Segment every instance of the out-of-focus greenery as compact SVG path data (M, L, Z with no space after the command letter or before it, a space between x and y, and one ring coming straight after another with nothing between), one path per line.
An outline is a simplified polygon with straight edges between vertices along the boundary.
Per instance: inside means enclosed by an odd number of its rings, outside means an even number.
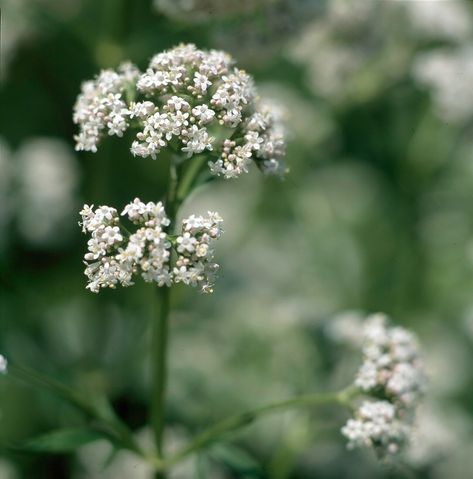
M181 1L113 0L2 0L2 50L0 194L0 350L5 356L54 376L91 394L106 393L131 427L146 441L147 364L148 324L158 308L155 287L145 284L95 295L86 291L82 260L86 241L77 225L79 207L84 202L122 207L136 195L146 201L161 199L167 178L160 160L132 158L123 139L106 138L97 154L74 153L72 108L82 82L128 58L143 69L152 55L181 42L193 42L202 48L225 48L255 77L261 91L286 106L290 138L287 159L291 172L283 182L263 178L255 171L235 181L221 181L197 192L187 206L193 212L216 208L226 220L226 232L217 248L221 273L213 296L204 296L191 289L179 289L173 300L167 442L172 449L203 427L228 414L298 393L332 389L350 382L357 359L327 335L331 325L361 312L382 311L420 334L431 378L431 391L419 416L418 437L403 467L379 465L369 453L347 451L338 431L346 417L335 411L300 411L267 418L231 438L232 442L176 469L173 478L379 478L383 477L464 478L473 467L473 379L471 373L473 334L473 13L469 1L436 2L283 0L243 2L243 12L234 6L239 2ZM107 446L97 441L70 455L29 455L4 447L0 462L0 479L147 478L150 472L125 452L110 458ZM7 447L49 430L81 423L81 415L56 399L6 378L0 377L0 440ZM433 80L425 81L427 54L439 59ZM452 70L449 59L463 51L460 70Z

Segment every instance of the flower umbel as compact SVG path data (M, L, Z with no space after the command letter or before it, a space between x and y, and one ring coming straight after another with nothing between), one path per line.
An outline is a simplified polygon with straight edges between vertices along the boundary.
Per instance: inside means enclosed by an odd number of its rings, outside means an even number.
M253 161L266 174L284 175L285 169L282 159L285 152L284 134L279 116L273 107L259 99L251 76L236 67L231 56L221 51L213 50L198 50L194 44L179 46L154 56L145 72L141 74L130 64L121 65L117 72L105 69L92 81L84 82L74 110L74 122L79 125L80 131L76 138L76 149L95 152L103 133L120 136L130 127L137 129L136 137L131 146L131 151L135 156L156 158L161 151L166 148L173 152L182 152L188 158L206 151L211 152L213 159L208 163L212 174L233 178L247 171Z
M364 326L362 350L363 354L363 362L355 378L355 386L365 395L372 399L362 403L355 413L354 419L349 419L341 431L349 440L348 447L371 446L382 456L398 452L401 446L409 440L416 407L426 388L426 375L420 355L416 337L404 328L390 325L388 318L382 314L375 314L366 319Z
M420 357L419 348L415 335L402 327L390 326L388 318L382 314L376 314L369 317L364 324L363 354L364 358L363 363L356 376L355 383L362 391L375 395L397 404L403 409L416 403L423 393L426 385L426 379L423 365Z
M116 209L106 206L100 206L94 210L92 206L85 205L81 212L83 233L91 233L91 238L88 242L88 253L84 256L86 267L85 273L89 280L87 288L96 293L103 287L115 288L118 283L125 287L132 285L134 276L139 275L147 282L155 282L159 286L169 286L174 282L181 282L194 286L200 286L203 292L212 292L211 284L219 265L212 262L213 252L209 243L220 237L222 220L217 213L209 213L208 218L192 216L183 221L183 233L175 240L167 231L170 221L166 214L162 203L143 203L138 197L127 205L121 214L138 227L134 233L130 233L122 224ZM179 255L173 271L171 265L171 253L173 246Z

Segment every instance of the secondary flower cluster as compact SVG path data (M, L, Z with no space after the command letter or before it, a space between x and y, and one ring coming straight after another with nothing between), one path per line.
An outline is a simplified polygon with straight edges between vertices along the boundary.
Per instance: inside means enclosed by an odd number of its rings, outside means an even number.
M350 419L342 429L342 433L349 439L348 446L351 449L357 447L374 447L382 454L393 454L397 453L401 444L408 440L410 432L409 426L405 423L397 418L396 409L394 405L387 401L364 401L355 413L355 417Z
M355 378L355 384L361 391L376 401L365 401L355 413L355 418L349 420L341 431L349 440L349 447L372 446L379 454L394 453L409 439L411 424L416 406L425 391L426 377L415 336L404 328L390 326L388 318L380 313L368 318L364 324L363 353L363 362Z
M200 287L203 292L212 292L212 285L218 265L213 262L212 241L220 237L222 230L222 220L217 213L209 212L207 218L193 215L183 221L183 231L181 236L174 237L166 232L171 223L166 214L162 203L149 202L145 204L137 198L126 206L121 215L126 217L139 228L131 234L121 223L117 210L107 206L100 206L94 210L92 206L85 205L81 212L83 233L91 233L91 238L88 242L88 253L84 256L86 266L85 273L89 280L87 288L94 292L106 287L115 288L118 283L126 287L132 285L134 276L139 274L146 282L155 282L160 286L170 286L172 282L182 282L189 285ZM173 270L171 264L171 252L174 247L179 255Z
M282 175L286 171L282 161L285 150L284 134L279 116L273 113L273 108L259 99L252 79L246 72L235 67L233 59L226 53L214 50L202 51L191 44L179 46L154 56L145 72L141 74L132 64L122 65L117 72L105 69L93 80L84 83L74 109L74 122L79 125L80 131L76 138L76 150L95 151L103 133L121 136L130 125L139 130L130 150L135 156L156 158L163 148L183 152L188 157L210 150L214 159L209 164L212 173L232 179L247 171L253 160L264 173Z
M82 150L96 152L98 143L105 130L110 135L116 135L121 137L129 125L128 121L129 113L127 106L125 93L134 83L140 74L138 68L130 63L124 63L115 71L110 69L104 70L93 80L84 82L74 107L73 121L80 126L79 134L75 136L77 150Z
M215 278L219 265L213 262L213 252L211 248L212 241L219 238L222 232L222 218L216 213L209 212L207 218L193 215L183 221L182 228L182 234L176 239L178 256L174 270L174 281L183 283L194 286L200 285L203 292L213 292L212 287L213 279Z

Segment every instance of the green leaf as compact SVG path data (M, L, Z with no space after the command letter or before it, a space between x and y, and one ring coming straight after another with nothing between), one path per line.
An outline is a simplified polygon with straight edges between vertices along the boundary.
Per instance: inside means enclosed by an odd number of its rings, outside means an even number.
M263 471L259 463L248 453L239 447L226 443L221 443L211 448L209 455L213 459L222 463L231 470L240 474L244 477L257 478L263 477Z
M33 387L45 390L62 399L83 412L88 416L94 417L96 412L88 400L68 386L50 377L30 368L23 367L16 364L11 364L9 368L9 375L18 379Z
M60 453L65 453L73 451L86 444L102 439L110 439L105 434L98 431L86 428L68 428L66 429L60 429L35 438L27 442L21 449L31 452Z

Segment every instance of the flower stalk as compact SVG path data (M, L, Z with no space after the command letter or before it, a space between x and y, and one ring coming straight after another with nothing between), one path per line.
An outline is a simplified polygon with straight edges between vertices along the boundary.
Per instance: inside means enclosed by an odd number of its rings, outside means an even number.
M150 406L151 421L158 459L162 459L164 454L163 445L163 439L165 423L165 409L167 382L167 363L168 337L171 295L171 286L158 287L159 305L159 312L152 328L151 363L152 384ZM178 183L178 176L175 161L171 156L169 170L169 186L166 201L166 206L170 221L170 225L174 225L178 210L178 206L176 198ZM158 471L156 474L156 479L164 479L164 472Z
M152 384L150 404L151 406L151 421L158 458L163 458L163 437L165 422L165 407L167 380L167 358L168 336L168 329L170 306L171 287L160 287L158 290L160 300L159 313L153 326L151 354L152 362L151 366L152 376ZM163 475L157 475L156 478L163 478Z
M272 413L300 407L314 407L328 405L332 404L337 405L347 406L353 397L359 393L358 389L351 387L332 393L312 393L265 405L246 412L229 417L217 423L201 433L189 444L174 456L163 463L163 467L169 468L180 462L186 457L199 451L222 439L225 435L251 424L258 419Z

